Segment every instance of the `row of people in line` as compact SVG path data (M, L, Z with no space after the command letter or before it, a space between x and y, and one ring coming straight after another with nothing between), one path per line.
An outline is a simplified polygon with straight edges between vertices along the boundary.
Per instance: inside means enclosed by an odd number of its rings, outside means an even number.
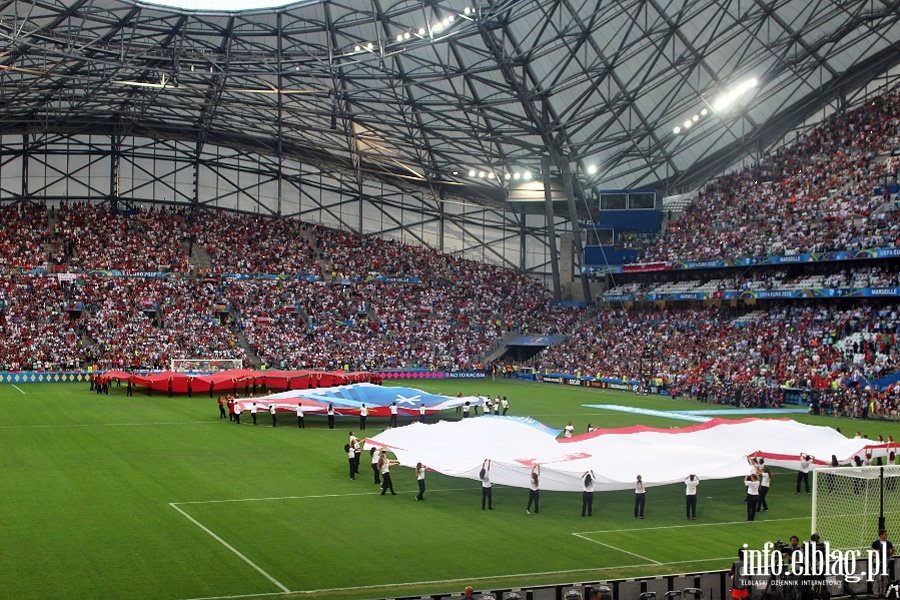
M397 461L389 459L386 452L373 446L370 450L371 461L375 484L381 484L382 496L388 491L395 495L389 467L401 464ZM491 479L491 459L484 459L478 474L481 485L481 510L493 510L493 485ZM529 494L525 510L527 514L540 514L540 483L541 469L540 465L533 465L529 477ZM587 470L580 476L582 483L582 517L591 517L593 512L594 498L594 484L598 476L592 470ZM697 492L700 480L694 473L685 478L686 494L686 513L688 519L696 520ZM344 447L349 459L350 479L354 479L359 472L359 440L350 432L351 439ZM646 488L641 475L637 475L635 485L634 519L643 519L646 503ZM419 461L414 469L419 489L416 500L424 500L426 466Z

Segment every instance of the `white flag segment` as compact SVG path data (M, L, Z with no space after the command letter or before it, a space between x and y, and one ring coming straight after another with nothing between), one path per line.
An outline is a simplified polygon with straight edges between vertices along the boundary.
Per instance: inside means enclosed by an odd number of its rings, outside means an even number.
M648 487L681 482L690 474L695 474L702 480L740 477L750 473L747 456L762 456L769 465L798 469L801 452L815 456L813 468L829 463L833 453L843 464L872 447L876 456L886 454L886 445L872 445L866 440L850 440L831 428L805 425L790 420L750 419L737 420L717 419L687 428L655 429L642 427L599 431L563 440L517 419L476 417L455 422L442 422L431 425L415 424L386 431L366 440L366 447L385 447L393 451L402 465L412 467L418 462L446 475L477 480L484 459L491 459L491 482L527 489L532 465L541 464L541 489L565 491L582 491L581 474L592 469L596 477L594 485L596 491L632 489L638 473Z
M277 411L286 412L292 412L296 410L298 404L302 404L304 413L309 414L314 413L318 414L327 412L327 405L316 401L312 401L303 397L298 391L287 391L256 398L241 398L235 400L235 404L240 406L242 411L249 412L254 402L257 406L258 412L268 411L269 404L274 404Z

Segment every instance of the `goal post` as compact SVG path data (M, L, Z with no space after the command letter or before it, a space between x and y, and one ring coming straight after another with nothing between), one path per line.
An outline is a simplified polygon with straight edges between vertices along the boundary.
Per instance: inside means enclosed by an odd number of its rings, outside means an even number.
M235 369L243 369L243 359L214 359L210 358L200 359L173 358L170 362L170 370L181 373L204 373L206 374Z
M885 466L820 468L813 471L812 532L819 534L821 540L830 542L831 548L843 550L868 548L877 537L879 528L889 528L900 523L900 465Z

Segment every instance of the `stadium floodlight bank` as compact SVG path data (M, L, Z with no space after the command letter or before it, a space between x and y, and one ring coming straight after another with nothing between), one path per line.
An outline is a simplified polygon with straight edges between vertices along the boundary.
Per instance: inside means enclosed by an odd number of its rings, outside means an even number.
M900 524L900 465L882 466L821 468L814 470L812 508L812 533L818 533L823 541L829 541L833 549L869 548L878 535L878 530Z
M182 358L176 359L173 358L170 362L170 370L175 372L184 373L197 373L206 374L235 369L243 369L243 359L186 359Z

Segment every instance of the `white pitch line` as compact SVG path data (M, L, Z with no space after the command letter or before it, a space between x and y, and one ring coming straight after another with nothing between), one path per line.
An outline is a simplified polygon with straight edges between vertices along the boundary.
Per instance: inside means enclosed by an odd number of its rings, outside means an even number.
M734 525L747 524L747 520L741 520L743 521L691 524L664 526L609 530L604 530L586 531L574 533L572 535L589 534L610 533L633 532L640 532L652 530L664 530L680 528L689 528L709 526ZM776 522L808 520L808 517L796 517L794 518L784 518L759 520L759 522Z
M12 387L19 391L21 394L26 395L28 395L22 389L15 385L12 385Z
M239 551L209 529L203 525L180 508L174 504L170 503L170 506L180 513L186 518L212 537L241 559L251 567L275 585L285 593L290 593L290 590Z
M461 578L442 580L395 583L338 588L332 588L298 591L297 594L313 594L374 589L428 585L447 584L465 582L500 580L513 578L518 579L525 577L574 574L576 573L606 571L628 568L638 568L656 566L678 565L678 564L711 562L725 560L733 560L733 556L716 558L660 563L649 563L604 567L524 573L490 576ZM197 600L214 600L212 599L193 599Z
M579 573L591 573L630 568L639 568L655 566L672 566L681 564L714 562L734 559L730 557L722 557L669 562L665 563L646 563L616 566L524 573L511 574L424 581L377 584L351 587L327 588L289 592L296 595L307 594L319 594L380 589L443 584L511 579L519 579L525 577L574 574ZM260 594L215 596L211 597L193 598L186 600L234 600L245 598L288 595L285 593L262 593Z
M239 600L244 598L271 597L290 595L301 595L359 591L392 588L510 579L539 576L561 575L590 572L602 572L622 569L667 566L698 563L716 562L734 559L731 556L666 562L660 562L586 537L582 534L595 533L609 533L705 526L742 524L747 521L668 526L572 533L577 537L596 543L649 562L616 566L497 575L451 579L388 583L349 587L343 587L237 595L229 595L191 598L185 600ZM376 495L381 492L364 492L360 493L275 497L201 501L189 501L169 504L256 569L268 577L262 570L208 529L180 509L177 505L206 504L259 501L271 501L297 499L311 499L335 497ZM456 488L441 490L429 490L429 493L448 491L466 491L472 488ZM804 517L792 518L771 519L772 522L804 520Z
M170 504L173 506L180 505L210 504L267 501L272 501L302 499L313 499L360 496L380 495L380 492L364 492L341 494L331 494L275 497L251 498L216 500L175 502ZM469 491L476 488L459 488L437 489L438 490L429 489L428 493L448 492L457 491ZM405 494L417 494L419 490L403 491L397 493L398 495Z
M296 594L298 592L272 592L270 593L247 594L235 595L228 595L186 599L189 600L236 600L246 598L253 598L270 597L290 595Z
M702 563L733 559L733 557L719 557L715 558L671 562L665 563L650 563L616 566L526 573L450 579L396 583L376 584L362 586L293 591L288 593L299 595L304 594L315 594L403 587L497 580L535 576L561 575L588 572L606 571L627 568L636 568L654 566L662 566L692 563ZM225 600L269 596L281 596L287 593L262 593L258 594L193 598L187 600Z
M641 555L619 548L615 546L592 539L577 533L573 533L573 535L587 541L624 553L649 562L656 565L662 565L663 563Z

